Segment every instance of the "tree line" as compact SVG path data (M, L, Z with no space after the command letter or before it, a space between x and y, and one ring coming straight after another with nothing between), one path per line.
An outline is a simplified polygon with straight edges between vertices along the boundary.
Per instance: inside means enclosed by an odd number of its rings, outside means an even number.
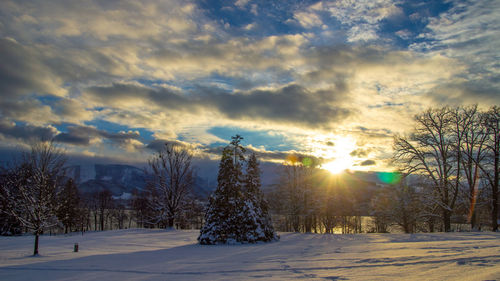
M250 205L259 205L266 200L270 205L265 207L273 218L274 228L280 231L331 233L387 232L395 226L408 233L420 231L452 231L452 225L468 223L471 230L490 229L498 232L498 197L500 145L500 108L495 106L483 111L475 106L431 108L415 116L412 131L405 135L395 135L393 164L399 171L393 175L400 180L380 186L348 174L333 176L320 168L321 162L312 157L288 157L281 167L279 182L254 198ZM145 171L147 180L145 188L135 192L130 200L115 199L108 190L91 193L81 193L73 179L66 175L66 158L63 152L50 142L35 144L9 167L3 167L0 174L0 230L2 235L32 232L35 237L34 255L38 253L39 234L56 229L62 232L97 230L131 227L155 227L200 228L213 216L207 216L207 205L218 200L198 198L192 191L194 176L191 152L184 147L167 144L151 158ZM219 186L214 194L226 192L223 185L237 186L235 194L227 193L222 202L240 200L239 196L249 189L249 181L260 187L260 172L255 154L246 161L240 143L242 138L238 136L223 152L219 172ZM249 169L244 177L241 169L245 163Z
M454 215L461 210L466 212L468 221L473 229L478 229L478 212L483 206L490 212L490 226L493 231L498 231L498 215L500 135L500 107L494 106L485 111L481 111L476 104L472 106L433 108L415 116L415 126L410 135L394 136L394 164L406 175L418 175L421 179L421 187L426 193L424 203L428 217L435 217L440 219L445 231L451 231L451 220Z
M375 194L376 188L367 181L359 180L355 175L349 174L333 175L327 171L320 169L320 161L316 158L289 156L281 167L279 183L275 184L267 193L266 197L273 215L273 220L277 230L282 231L325 233L357 233L369 231L363 228L363 220L370 215L370 200Z
M291 156L282 164L280 180L267 195L277 229L283 231L330 233L387 232L394 228L409 233L420 231L430 232L437 231L446 231L458 230L468 223L471 230L489 229L498 232L499 158L500 150L499 146L500 132L499 128L500 108L495 105L487 110L480 110L477 105L470 106L431 108L415 116L412 130L406 135L394 135L394 154L392 163L397 171L393 173L376 173L380 176L397 178L397 180L377 185L352 176L348 173L338 176L331 175L320 169L320 162L313 158Z
M192 155L185 149L168 144L151 158L146 169L147 181L144 190L134 192L131 199L127 200L113 197L111 192L106 189L89 193L82 193L73 179L67 175L66 158L64 152L51 142L41 142L33 144L29 152L22 153L22 156L9 166L2 168L0 175L0 235L13 235L29 232L35 235L34 255L38 254L39 236L49 231L68 233L74 231L101 231L116 228L120 229L130 227L173 227L175 220L178 228L201 227L204 206L202 200L197 199L190 191L193 180Z

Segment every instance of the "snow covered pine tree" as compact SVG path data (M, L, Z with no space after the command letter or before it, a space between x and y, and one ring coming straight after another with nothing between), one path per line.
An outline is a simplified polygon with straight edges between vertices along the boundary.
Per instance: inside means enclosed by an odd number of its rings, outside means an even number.
M205 225L201 228L198 240L201 244L225 244L267 242L280 238L275 234L269 214L267 204L264 200L260 190L260 172L256 156L254 154L250 156L247 166L247 171L246 176L242 175L242 167L245 160L243 153L246 151L240 144L242 137L236 134L229 146L224 148L219 166L218 185L210 199L205 216Z
M247 167L245 179L243 187L244 206L244 222L243 226L245 230L247 242L252 243L259 241L265 242L279 239L274 230L270 216L268 212L268 206L260 189L261 185L260 176L260 170L256 155L253 152L249 157L247 164Z

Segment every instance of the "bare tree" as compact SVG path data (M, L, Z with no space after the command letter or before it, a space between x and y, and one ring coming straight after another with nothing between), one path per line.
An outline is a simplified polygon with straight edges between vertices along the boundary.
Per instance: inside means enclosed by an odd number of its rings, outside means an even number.
M405 174L420 174L429 178L433 185L433 190L435 203L438 204L441 210L444 229L447 232L451 231L451 215L457 199L459 188L460 167L456 165L457 161L456 146L453 139L453 124L452 111L447 107L437 109L430 109L415 117L416 125L413 134L408 137L396 136L394 141L395 161L401 168Z
M0 195L5 200L12 202L6 210L18 219L24 227L32 231L35 236L34 255L38 255L39 236L46 229L57 225L57 194L63 185L65 157L63 153L50 142L33 144L30 152L24 153L20 164L16 165L7 171L5 185L2 185Z
M146 172L151 176L147 186L148 198L148 203L154 215L149 220L154 223L167 222L167 227L172 228L176 217L182 209L182 205L193 184L192 154L186 148L167 143L148 163L150 168Z
M303 186L305 169L301 162L295 157L291 157L284 162L282 176L282 184L281 188L283 192L282 195L286 202L286 207L287 225L289 222L294 232L299 232L301 227L301 222L300 218L304 211L303 201L304 195L304 190Z
M124 204L120 203L116 203L118 204L115 204L114 208L111 213L111 215L116 221L118 225L118 229L123 229L124 227L124 223L128 218L128 216L126 212L126 208Z
M498 231L499 193L499 182L500 160L500 107L494 106L487 112L484 124L487 129L488 139L486 143L487 155L487 160L480 167L484 174L491 193L491 222L493 231Z
M105 230L105 226L108 219L109 218L114 207L114 201L112 197L112 193L108 190L104 189L106 190L101 190L97 195L97 211L99 216L99 220L100 230L103 231ZM111 227L112 229L112 224Z
M379 191L379 195L375 198L382 196L383 201L377 200L371 203L384 203L380 206L374 205L374 210L376 214L382 215L382 218L385 218L388 225L393 224L400 226L405 233L414 233L417 229L417 223L422 214L422 208L420 198L416 188L407 184L405 179L397 185L391 185L384 188Z
M485 115L481 114L476 105L468 107L461 107L457 108L453 111L455 142L457 148L458 155L457 159L461 168L464 177L461 182L465 190L465 199L468 210L468 220L473 230L477 228L476 219L476 207L479 196L480 172L481 174L480 166L485 157L485 142L488 136L486 132L487 131L483 121Z
M73 231L73 229L77 224L81 216L80 199L80 195L78 191L77 187L75 183L72 179L69 179L64 186L59 194L58 199L57 214L59 221L63 224L64 228L64 233L67 233Z

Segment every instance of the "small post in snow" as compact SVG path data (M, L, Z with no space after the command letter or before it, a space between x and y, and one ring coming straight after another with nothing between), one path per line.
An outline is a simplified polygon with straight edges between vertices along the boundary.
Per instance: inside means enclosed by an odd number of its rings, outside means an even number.
M74 246L74 252L78 252L79 245L77 244L79 243L75 243Z

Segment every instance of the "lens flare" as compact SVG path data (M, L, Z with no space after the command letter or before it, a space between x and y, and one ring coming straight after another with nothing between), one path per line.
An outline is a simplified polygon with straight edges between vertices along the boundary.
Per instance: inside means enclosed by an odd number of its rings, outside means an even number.
M286 157L286 162L293 164L294 164L299 161L298 157L295 155L291 154Z
M313 163L312 159L308 157L304 157L302 160L302 164L306 167L310 167Z
M397 172L376 172L378 179L384 183L389 184L396 184L400 182L401 180L401 174Z

